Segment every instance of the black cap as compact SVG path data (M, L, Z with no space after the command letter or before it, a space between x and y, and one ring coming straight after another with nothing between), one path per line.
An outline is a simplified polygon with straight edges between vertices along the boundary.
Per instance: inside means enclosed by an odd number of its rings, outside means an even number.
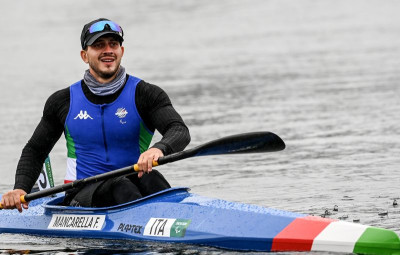
M109 19L101 18L92 21L84 26L81 35L81 43L82 49L86 49L86 47L91 45L100 37L104 35L108 34L116 36L119 40L122 45L123 40L124 42L123 35L123 31L121 27L119 25ZM89 30L92 25L102 21L109 21L110 23L111 24L104 23L100 23L101 25L99 31L95 31L91 33L90 32ZM117 28L121 31L116 31L118 30L115 28Z

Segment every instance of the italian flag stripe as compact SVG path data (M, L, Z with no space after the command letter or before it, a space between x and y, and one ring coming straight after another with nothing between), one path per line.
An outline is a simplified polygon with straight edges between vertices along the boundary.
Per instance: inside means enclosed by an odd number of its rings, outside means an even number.
M400 254L400 240L398 235L393 231L380 228L372 227L368 227L358 240L354 248L354 253L375 254Z
M297 218L292 222L277 235L273 240L271 251L310 251L312 247L314 239L333 221L336 220L324 218L312 216L305 216L307 217Z
M400 241L399 237L394 231L348 222L312 216L307 216L295 219L288 225L273 239L271 251L326 251L350 253L365 254L400 254Z
M324 229L315 239L312 246L312 251L328 251L347 252L349 253L353 252L355 244L360 237L364 232L367 226L341 221L336 221L338 222L333 222Z

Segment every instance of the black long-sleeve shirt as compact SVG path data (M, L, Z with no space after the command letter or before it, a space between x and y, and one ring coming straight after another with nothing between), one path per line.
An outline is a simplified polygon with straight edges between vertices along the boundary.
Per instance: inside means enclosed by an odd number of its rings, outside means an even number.
M49 97L45 105L42 117L32 136L24 148L17 167L14 189L22 189L27 192L29 192L40 174L44 161L64 131L64 125L70 106L70 91L69 87L56 92ZM136 88L135 97L136 107L147 128L153 132L157 129L163 136L161 140L153 145L152 147L160 149L166 155L182 150L187 146L190 141L190 136L189 131L181 117L174 109L168 96L162 89L155 85L150 84L142 80L138 84ZM110 103L117 99L123 89L122 88L114 94L105 96L98 96L92 93L82 80L81 84L83 91L89 101L95 104L105 104Z

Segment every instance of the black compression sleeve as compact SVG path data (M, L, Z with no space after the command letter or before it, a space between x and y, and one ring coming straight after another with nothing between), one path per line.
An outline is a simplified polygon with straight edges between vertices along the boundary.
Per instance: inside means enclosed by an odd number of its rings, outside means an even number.
M30 191L40 174L45 159L60 137L63 131L63 123L61 120L64 115L64 120L69 107L69 89L64 89L53 94L47 101L44 108L43 115L31 138L25 146L18 164L16 172L14 189L22 189L27 192L31 192ZM67 100L68 104L65 103Z
M135 98L138 111L145 124L151 131L158 130L163 136L161 140L153 145L153 147L163 150L164 155L166 155L183 150L190 142L190 134L188 129L181 117L173 107L168 95L160 87L141 81L138 85Z

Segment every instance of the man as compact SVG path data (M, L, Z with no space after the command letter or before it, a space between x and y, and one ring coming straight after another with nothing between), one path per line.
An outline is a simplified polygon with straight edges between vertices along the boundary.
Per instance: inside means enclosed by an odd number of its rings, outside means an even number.
M17 168L14 189L3 195L1 203L7 209L17 208L21 212L23 208L28 209L28 202L21 205L20 196L29 192L37 179L45 159L63 132L67 142L68 156L65 183L110 171L138 163L140 172L135 175L114 178L77 189L67 193L64 204L75 206L109 206L130 201L170 187L168 183L158 171L152 169L152 160L156 161L161 157L184 149L190 141L190 134L180 115L175 111L166 93L160 88L127 74L124 67L120 65L124 53L122 28L116 22L101 18L84 25L81 36L81 59L90 66L82 80L65 89L59 90L49 97L45 105L42 118L29 141L24 148ZM163 135L162 139L148 149L153 133L156 129Z

